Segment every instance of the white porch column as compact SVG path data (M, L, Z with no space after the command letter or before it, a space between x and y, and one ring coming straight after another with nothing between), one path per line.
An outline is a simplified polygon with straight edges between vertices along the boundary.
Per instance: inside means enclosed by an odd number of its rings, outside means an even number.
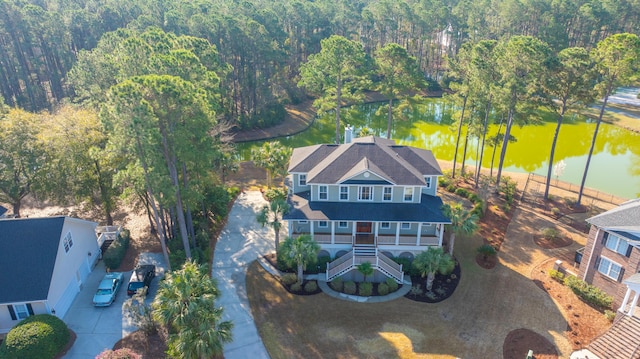
M628 301L630 297L631 292L631 288L627 287L627 290L624 298L619 310L620 311L624 313L626 305L628 304Z
M395 245L399 245L399 241L400 231L401 224L400 222L396 222L396 234Z
M636 292L634 296L634 298L631 304L631 307L628 313L628 316L633 316L634 314L634 312L638 303L638 300L640 296L640 292Z
M378 232L379 222L373 222L374 228L374 241L377 243Z
M418 222L420 223L417 223L418 228L417 231L417 235L416 246L419 246L420 244L421 230L422 226L422 222Z
M311 238L314 238L314 225L315 221L309 221L310 227L310 232Z
M293 237L293 227L292 222L294 221L288 221L287 228L288 226L288 235L291 237Z
M439 236L438 234L439 240L439 246L442 247L444 233L444 229L445 225L443 224L439 224Z
M355 244L356 230L357 222L353 221L355 222L351 222L352 224L352 244L356 245Z
M335 244L335 221L331 221L331 244Z

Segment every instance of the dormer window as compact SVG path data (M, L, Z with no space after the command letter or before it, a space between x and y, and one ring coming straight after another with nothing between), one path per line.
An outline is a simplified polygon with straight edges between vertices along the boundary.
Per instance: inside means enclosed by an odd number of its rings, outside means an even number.
M425 187L428 189L432 188L431 187L432 177L428 176L425 176L424 178L426 183Z
M306 186L306 174L300 174L298 178L299 178L299 186Z

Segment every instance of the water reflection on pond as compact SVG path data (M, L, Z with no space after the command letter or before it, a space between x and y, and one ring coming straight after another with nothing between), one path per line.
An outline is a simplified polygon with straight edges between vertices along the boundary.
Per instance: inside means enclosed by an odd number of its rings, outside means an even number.
M640 135L604 122L600 128L595 150L591 163L586 185L604 192L628 198L634 198L640 194ZM402 118L394 122L392 136L398 143L432 150L437 159L452 161L454 156L456 129L452 125L452 108L444 103L443 99L427 99L422 103L404 111ZM511 133L518 141L509 144L506 157L504 170L512 172L532 172L546 176L548 159L556 122L544 122L536 125L514 126ZM595 126L594 122L574 117L566 118L561 130L556 151L556 162L562 160L566 163L565 171L558 179L576 184L580 183ZM343 124L351 124L358 130L363 127L369 127L377 135L386 137L386 108L378 109L385 104L370 104L346 109L343 118ZM279 139L283 144L292 147L298 147L321 143L333 143L335 134L335 118L331 113L317 119L309 129L299 134ZM467 151L467 164L473 166L478 157L476 153L478 147L476 139L470 139ZM251 146L260 145L261 141L238 145L242 159L248 159ZM483 159L483 167L490 168L493 149L487 146ZM497 134L498 125L491 125L488 137ZM461 160L463 143L461 142L458 159ZM498 165L499 148L495 160L494 169Z

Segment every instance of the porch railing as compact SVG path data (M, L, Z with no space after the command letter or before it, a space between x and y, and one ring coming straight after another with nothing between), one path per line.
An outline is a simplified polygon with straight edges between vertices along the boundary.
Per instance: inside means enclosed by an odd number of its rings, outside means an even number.
M377 270L389 277L394 279L398 283L402 284L404 280L404 274L402 270L402 265L398 264L382 253L375 249L374 255L369 254L365 255L355 255L353 250L332 262L327 264L327 281L330 281L354 269L359 265L366 262L371 262L373 269Z

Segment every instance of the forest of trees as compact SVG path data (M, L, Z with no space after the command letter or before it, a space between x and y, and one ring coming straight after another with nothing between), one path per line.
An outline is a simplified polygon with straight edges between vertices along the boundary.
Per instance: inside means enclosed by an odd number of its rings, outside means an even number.
M94 50L105 33L126 27L140 32L153 25L178 36L187 35L204 39L217 48L221 62L228 66L226 72L220 74L220 114L243 127L266 126L282 117L282 103L299 101L305 96L296 86L300 65L320 49L320 41L334 34L361 42L365 52L370 55L391 42L399 44L417 59L419 68L429 79L440 80L446 68L445 55L454 56L465 42L506 38L516 35L530 35L544 41L555 51L574 46L590 48L609 35L623 32L636 33L640 32L640 2L636 0L321 0L314 1L298 0L245 1L231 0L132 0L128 1L106 0L0 0L0 93L7 104L31 111L54 108L66 97L80 102L85 96L67 76L79 59L91 56L82 52Z
M228 194L223 179L236 165L228 130L270 126L284 118L284 104L298 103L313 95L318 111L336 110L336 142L340 142L340 108L343 101L359 101L362 90L377 90L388 99L388 137L394 115L393 98L405 98L419 88L448 89L447 97L459 107L458 140L464 153L471 136L488 143L501 150L497 175L498 186L512 125L534 122L543 106L558 115L558 132L566 111L600 97L606 99L613 89L634 79L639 62L640 1L552 0L315 0L234 1L230 0L71 0L0 0L0 201L11 204L18 215L23 197L32 194L61 203L86 203L101 209L108 224L121 197L146 208L151 225L164 243L180 243L173 252L188 258L202 255L201 242L207 242L206 221L224 214ZM500 113L502 137L485 138L489 114ZM463 125L467 127L465 140L459 139ZM554 163L552 147L548 168Z

